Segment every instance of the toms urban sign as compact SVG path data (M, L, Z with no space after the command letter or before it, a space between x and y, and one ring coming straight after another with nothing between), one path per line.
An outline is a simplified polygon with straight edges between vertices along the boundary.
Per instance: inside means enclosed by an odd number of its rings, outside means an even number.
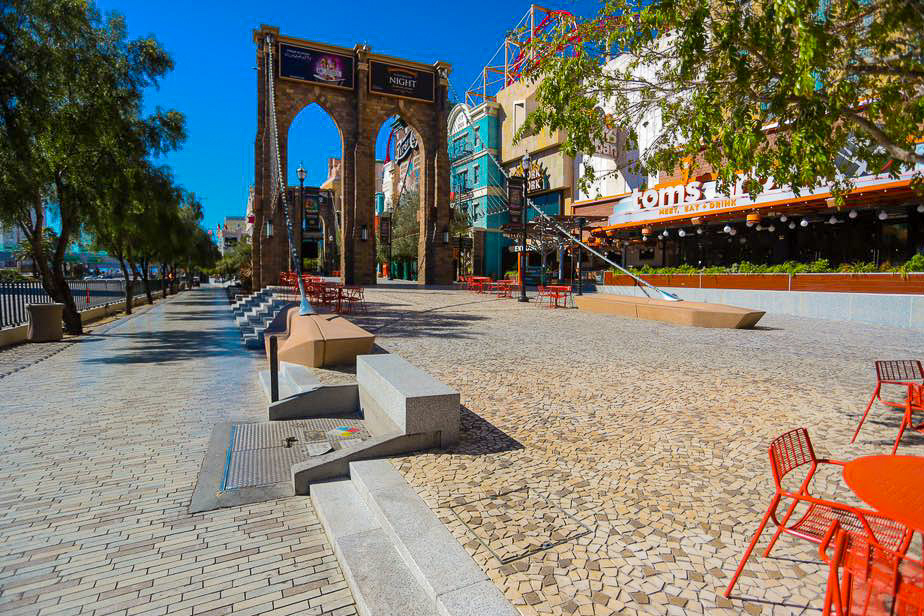
M413 69L409 67L372 60L370 64L370 80L369 87L370 91L375 93L430 102L435 101L435 75L433 71Z

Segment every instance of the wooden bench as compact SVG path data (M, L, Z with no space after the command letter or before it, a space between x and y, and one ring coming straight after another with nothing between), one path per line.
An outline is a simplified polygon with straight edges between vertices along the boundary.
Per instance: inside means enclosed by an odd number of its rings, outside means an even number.
M264 339L267 356L269 356L269 337L275 335L278 339L278 360L313 367L322 367L355 363L356 355L371 354L376 336L338 315L318 314L299 316L297 308L289 308L285 316L285 328L274 331L272 327L268 328Z
M578 309L585 311L640 319L661 321L674 324L712 328L752 328L766 313L734 306L686 301L673 301L598 293L573 297Z

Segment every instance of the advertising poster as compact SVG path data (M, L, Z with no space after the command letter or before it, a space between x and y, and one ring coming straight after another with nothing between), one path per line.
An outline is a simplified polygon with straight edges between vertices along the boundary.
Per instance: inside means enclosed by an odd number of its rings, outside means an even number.
M522 177L511 176L508 180L508 211L510 224L515 225L522 224L523 217L524 197L524 181Z
M401 97L430 102L435 101L435 76L433 70L420 70L399 65L374 60L370 61L370 91L375 93Z
M352 56L343 55L321 50L279 42L279 77L294 79L353 90L354 85L354 60Z

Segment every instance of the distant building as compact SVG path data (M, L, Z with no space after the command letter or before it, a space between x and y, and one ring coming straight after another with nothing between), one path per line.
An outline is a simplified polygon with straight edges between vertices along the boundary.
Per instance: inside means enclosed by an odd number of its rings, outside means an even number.
M5 268L16 267L16 263L13 256L20 243L24 243L27 239L17 225L8 226L0 225L0 266Z
M248 226L247 217L242 217L230 216L225 218L224 224L218 223L217 228L216 235L219 252L223 255L232 250L237 244L248 232ZM251 222L250 227L253 227Z

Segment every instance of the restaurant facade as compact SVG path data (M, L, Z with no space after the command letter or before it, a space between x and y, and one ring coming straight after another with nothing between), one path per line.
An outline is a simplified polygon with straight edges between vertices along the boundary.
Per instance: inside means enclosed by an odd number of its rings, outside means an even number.
M702 167L685 173L659 174L659 183L623 194L576 203L576 212L608 212L608 220L592 231L593 242L617 253L627 266L727 266L745 261L760 264L778 264L786 261L809 262L825 258L833 267L845 263L872 263L877 267L901 264L924 250L924 200L912 187L914 170L894 177L887 172L869 173L862 165L852 164L853 188L839 205L827 185L797 189L768 184L754 197L743 190L740 179L728 193L719 193L710 170Z

